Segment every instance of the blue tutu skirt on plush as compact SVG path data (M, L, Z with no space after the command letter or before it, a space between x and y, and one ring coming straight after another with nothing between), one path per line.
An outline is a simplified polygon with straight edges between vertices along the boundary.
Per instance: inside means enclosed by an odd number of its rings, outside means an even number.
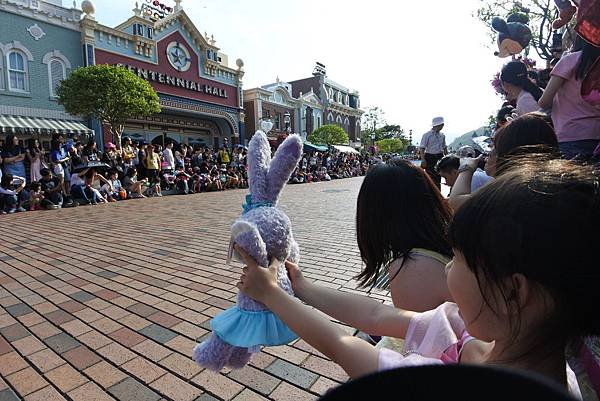
M274 346L285 345L298 338L296 334L287 327L275 314L268 310L262 311L249 311L241 310L237 306L231 308L216 316L211 322L211 327L213 331L220 339L229 344L240 347L252 348L258 346Z

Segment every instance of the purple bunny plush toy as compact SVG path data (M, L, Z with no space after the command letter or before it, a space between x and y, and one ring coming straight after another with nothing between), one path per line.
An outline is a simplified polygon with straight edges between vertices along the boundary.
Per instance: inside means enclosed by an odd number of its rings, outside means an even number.
M278 273L278 285L292 296L293 293L284 263L285 259L297 263L299 259L299 247L293 237L290 219L277 206L280 194L300 159L303 147L302 141L298 135L291 135L280 145L272 161L270 146L265 132L258 130L250 142L248 155L249 193L243 206L245 213L232 225L230 251L235 243L251 256L262 266L268 266L272 257L281 262ZM201 366L213 371L219 371L226 366L235 369L243 368L248 362L252 354L260 351L260 346L273 346L286 344L298 338L281 320L264 306L239 292L236 306L229 309L216 316L211 322L212 334L208 340L196 346L193 353L193 359ZM262 122L262 129L268 132L273 124Z

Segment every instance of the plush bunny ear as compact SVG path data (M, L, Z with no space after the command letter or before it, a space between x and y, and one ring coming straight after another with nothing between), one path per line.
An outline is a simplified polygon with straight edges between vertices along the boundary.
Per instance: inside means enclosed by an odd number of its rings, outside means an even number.
M299 135L290 135L279 147L272 162L268 172L268 185L267 200L275 204L277 203L281 192L284 186L289 180L291 174L297 166L302 154L303 144L302 140Z
M266 134L259 130L254 135L249 143L248 154L248 173L249 189L254 202L263 202L267 200L268 187L267 182L267 175L271 161L271 153L270 146Z
M237 220L233 225L231 229L231 235L232 243L235 243L243 249L255 260L262 266L267 266L269 262L265 243L260 235L257 226L254 224L244 220ZM238 254L236 255L236 259L241 262L242 261Z

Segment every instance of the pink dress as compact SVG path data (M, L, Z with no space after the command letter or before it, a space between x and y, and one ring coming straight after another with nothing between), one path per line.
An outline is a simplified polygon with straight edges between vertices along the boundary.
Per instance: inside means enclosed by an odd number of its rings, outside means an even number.
M475 339L467 333L463 320L459 315L459 307L454 303L447 302L433 310L418 314L411 319L404 344L403 354L384 348L379 349L379 370L383 371L401 367L444 364L454 364L459 363L462 350L465 344ZM581 395L575 373L566 365L568 384L570 393L581 400Z

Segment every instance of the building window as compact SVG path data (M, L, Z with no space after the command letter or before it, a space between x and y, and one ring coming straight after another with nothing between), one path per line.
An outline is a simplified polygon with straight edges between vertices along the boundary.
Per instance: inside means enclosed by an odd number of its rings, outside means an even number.
M64 80L66 77L66 66L61 60L57 59L52 59L48 65L49 72L50 90L50 97L57 97L57 89L63 79Z
M27 64L25 56L21 53L16 51L11 51L8 55L9 88L11 91L26 92L28 91L28 75Z
M330 112L327 119L328 119L328 124L333 124L334 120L334 118L332 114Z
M320 128L321 126L321 117L317 117L317 128Z
M275 129L280 130L281 130L281 113L276 113L275 120L275 124L274 122L275 128Z
M344 103L345 105L349 105L349 95L346 95L345 98L345 103Z
M4 71L3 67L4 61L2 56L2 52L0 50L0 90L4 90L4 80L5 82Z
M270 111L266 110L267 111L263 110L262 115L262 119L271 119Z
M342 103L342 94L343 93L339 92L337 94L337 101L338 103Z

